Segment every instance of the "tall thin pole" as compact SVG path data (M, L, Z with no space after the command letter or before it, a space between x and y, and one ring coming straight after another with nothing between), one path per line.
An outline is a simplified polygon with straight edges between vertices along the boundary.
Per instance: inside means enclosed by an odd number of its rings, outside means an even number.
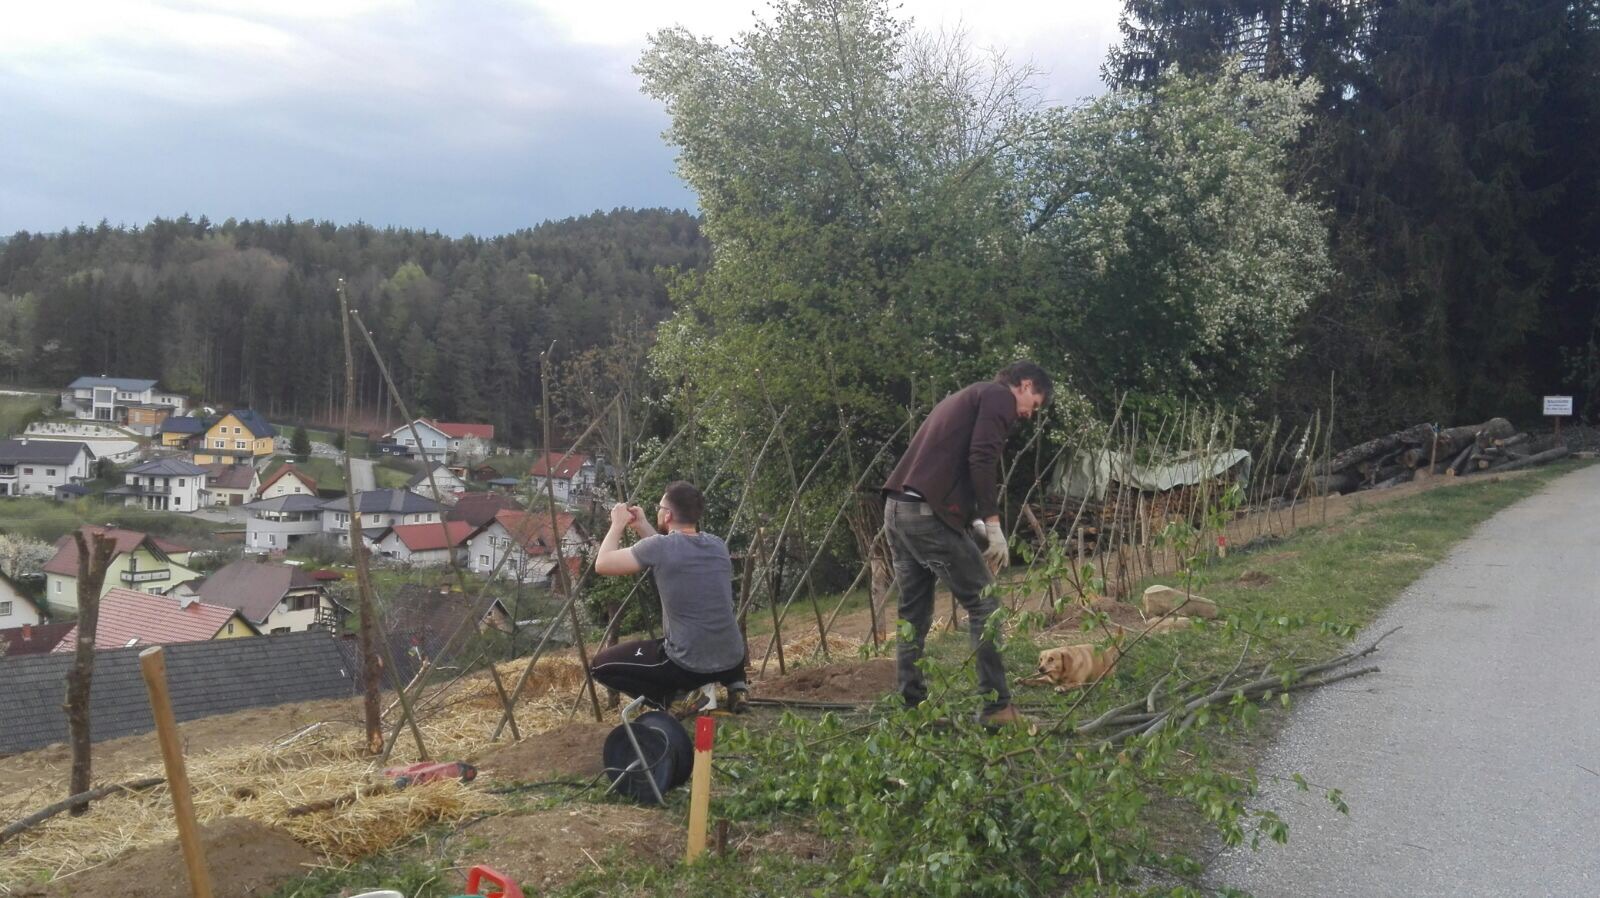
M354 399L354 362L349 326L349 310L344 281L341 277L337 283L345 365L345 401L343 417L344 464L349 520L349 535L356 572L360 614L358 642L362 657L364 726L368 753L374 755L382 754L384 747L379 690L380 667L374 644L376 614L362 536L357 495L353 485L352 466L350 461L351 443L351 423Z
M567 596L574 641L583 669L588 672L590 665L576 601L576 585L572 581L566 568L553 485L556 472L547 466L545 481L548 507L556 564L555 568L556 582ZM541 407L544 445L547 463L550 455L551 435L549 400L549 377L548 368L550 348L540 355L541 391ZM603 716L592 676L586 682L595 720L601 721Z

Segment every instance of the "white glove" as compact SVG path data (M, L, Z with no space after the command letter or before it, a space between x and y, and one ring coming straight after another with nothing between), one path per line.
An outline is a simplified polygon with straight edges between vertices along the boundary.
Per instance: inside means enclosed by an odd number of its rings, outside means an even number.
M992 572L997 572L1008 564L1009 552L1006 538L998 522L986 522L982 520L975 520L971 526L975 537L984 543L982 554L985 562Z

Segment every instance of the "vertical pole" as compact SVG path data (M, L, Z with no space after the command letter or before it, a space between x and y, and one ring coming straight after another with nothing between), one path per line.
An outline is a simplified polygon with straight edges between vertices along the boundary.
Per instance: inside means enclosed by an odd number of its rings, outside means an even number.
M582 667L587 672L590 666L579 613L576 606L577 584L573 583L565 562L563 547L563 538L559 525L559 517L554 495L554 470L548 470L545 482L555 562L555 583L562 587L568 598L567 604L574 641ZM548 368L550 348L540 358L542 424L547 466L549 465L551 432L549 395L550 383ZM603 716L593 678L587 676L585 686L590 698L594 717L597 722L602 720Z
M159 645L140 652L140 666L147 688L175 813L180 844L193 898L212 898L213 892L194 814L190 784L187 778L182 747L169 697L163 650Z
M706 844L711 778L711 765L715 728L715 718L703 714L696 720L695 749L692 773L690 807L687 844L687 861L692 862L704 853Z

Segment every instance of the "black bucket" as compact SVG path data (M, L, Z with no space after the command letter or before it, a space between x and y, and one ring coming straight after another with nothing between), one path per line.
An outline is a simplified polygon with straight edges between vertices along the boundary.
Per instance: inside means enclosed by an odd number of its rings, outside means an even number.
M607 736L602 750L606 776L618 793L645 803L655 803L656 799L650 785L652 779L662 795L688 780L693 766L693 741L679 721L666 712L653 711L639 716L632 724L633 733L648 767L629 770L639 760L625 726L619 725Z

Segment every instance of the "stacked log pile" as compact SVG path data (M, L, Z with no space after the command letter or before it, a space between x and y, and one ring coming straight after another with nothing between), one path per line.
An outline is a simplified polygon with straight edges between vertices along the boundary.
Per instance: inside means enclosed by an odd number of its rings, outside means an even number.
M1568 455L1567 447L1547 438L1541 440L1517 431L1505 418L1495 418L1483 423L1439 429L1424 423L1370 440L1337 453L1324 465L1319 465L1313 483L1318 493L1346 493L1368 489L1380 489L1437 476L1463 476L1484 472L1507 471L1547 463Z

